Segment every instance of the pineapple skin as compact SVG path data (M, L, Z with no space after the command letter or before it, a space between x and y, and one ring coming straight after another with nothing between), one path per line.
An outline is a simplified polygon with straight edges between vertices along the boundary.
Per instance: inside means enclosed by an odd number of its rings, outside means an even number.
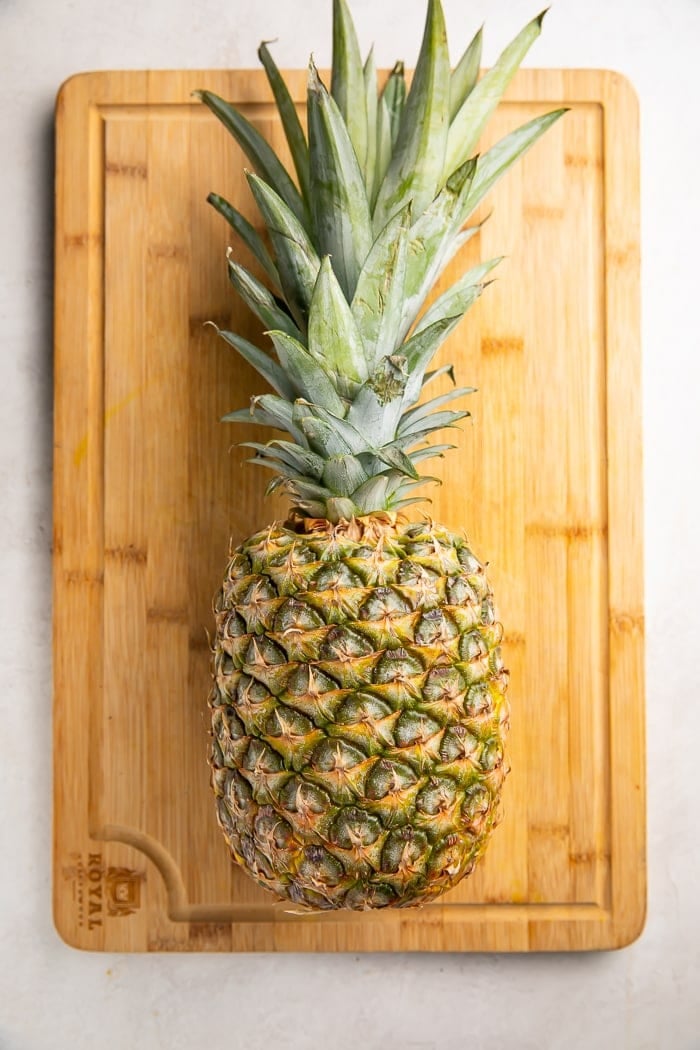
M508 769L503 750L508 726L507 678L500 651L501 633L485 571L463 538L430 521L406 522L388 513L333 524L320 520L274 523L233 550L222 586L215 600L214 684L210 697L212 724L211 772L219 822L234 859L264 888L304 909L363 909L419 905L451 888L472 871L498 821L502 785Z

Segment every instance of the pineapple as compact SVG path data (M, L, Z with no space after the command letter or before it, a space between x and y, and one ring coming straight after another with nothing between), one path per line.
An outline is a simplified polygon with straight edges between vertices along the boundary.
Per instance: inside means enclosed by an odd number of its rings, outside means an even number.
M508 715L501 632L483 565L463 538L430 519L407 520L403 509L420 500L421 464L453 447L431 438L469 414L448 404L472 392L465 386L426 400L423 389L452 366L429 367L440 346L485 288L498 258L471 269L425 309L426 299L447 263L476 230L467 219L494 183L563 113L559 109L517 128L480 157L474 153L483 128L541 27L542 14L527 25L480 80L481 31L451 72L440 0L429 0L424 38L409 92L399 62L380 91L372 52L363 64L346 0L334 0L332 78L328 91L311 62L308 83L308 135L266 44L259 51L283 124L296 174L295 181L268 144L232 105L206 90L198 94L245 150L254 168L247 178L267 233L265 240L229 202L214 193L209 198L261 264L257 277L228 255L230 281L265 329L260 347L229 331L219 333L272 388L224 418L286 432L266 442L251 442L252 462L274 472L268 491L282 491L292 502L288 520L268 524L233 550L216 602L211 768L219 822L233 857L261 885L304 909L364 909L420 904L449 889L474 868L498 819Z

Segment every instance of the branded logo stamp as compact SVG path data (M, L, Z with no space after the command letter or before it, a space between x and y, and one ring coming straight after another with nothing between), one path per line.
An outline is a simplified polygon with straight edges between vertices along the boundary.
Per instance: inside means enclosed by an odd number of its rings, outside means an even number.
M85 855L73 852L69 856L71 863L62 869L64 880L71 882L73 899L77 910L79 926L92 930L102 926L105 917L115 918L128 916L136 912L141 904L141 888L146 873L123 867L105 866L101 852L90 852Z

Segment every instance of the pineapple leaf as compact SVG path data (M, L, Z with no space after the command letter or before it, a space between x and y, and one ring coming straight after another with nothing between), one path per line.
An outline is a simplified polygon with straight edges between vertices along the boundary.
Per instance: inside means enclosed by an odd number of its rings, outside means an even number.
M368 376L368 368L361 336L348 303L327 255L322 262L311 300L308 331L309 352L329 371L356 384L365 381ZM344 395L352 391L341 389L340 393Z
M234 231L247 246L265 271L276 290L281 291L281 284L279 274L264 242L252 225L235 207L222 197L214 193L209 193L207 200L226 220Z
M310 302L320 266L320 261L304 227L287 207L283 200L258 176L248 172L248 180L260 212L266 224L276 255L277 267L285 298L295 320L303 332L306 328Z
M416 403L420 395L425 370L442 343L456 326L461 319L460 315L440 319L423 328L419 333L415 334L401 347L406 359L406 366L409 376L403 397L402 408L404 409Z
M482 53L483 25L477 32L452 72L450 84L450 117L452 121L477 84Z
M381 461L389 466L393 467L404 475L418 480L419 475L412 461L400 448L391 445L387 445L376 450L376 455Z
M310 197L309 184L309 152L305 134L298 116L297 110L284 80L268 48L267 43L263 42L258 51L258 56L264 68L275 99L292 157L304 201L308 203Z
M274 440L265 444L254 442L247 442L241 443L242 447L252 448L263 457L282 463L295 472L296 475L301 475L319 480L322 476L325 465L325 460L315 453L303 449L289 442L278 440Z
M348 443L333 424L311 413L311 406L304 402L296 401L292 410L294 423L303 433L310 443L312 450L317 451L326 458L333 455L339 455L354 454L356 450Z
M419 436L435 432L438 430L454 426L456 422L470 415L466 410L459 411L449 410L451 411L436 412L428 417L400 424L397 434L397 441L393 443L400 447L407 438L411 439L409 445L418 440Z
M367 192L371 195L374 186L376 173L377 145L378 98L377 89L377 73L373 47L369 53L363 68L363 72L367 129L367 147L363 169L364 181L367 188Z
M431 458L443 457L444 453L455 449L458 446L442 443L444 444L432 445L410 452L410 459L415 464Z
M420 319L416 328L416 335L437 321L458 316L463 316L469 308L480 296L484 288L484 278L503 258L497 257L479 265L466 273L437 299Z
M293 319L277 303L274 297L266 287L246 269L233 261L229 254L228 263L229 279L245 302L268 329L280 329L295 337L302 336Z
M390 140L391 148L396 144L406 99L406 87L404 63L399 60L394 66L386 82L381 98L385 104L389 121Z
M194 93L214 114L234 137L258 172L276 191L294 213L300 222L304 223L304 204L297 188L276 154L255 127L240 114L234 106L210 91L200 91Z
M331 497L327 499L325 507L323 509L323 516L333 522L337 522L343 519L350 520L355 516L357 509L355 503L350 499L342 497Z
M391 119L388 107L383 95L378 99L377 113L375 170L372 186L367 188L370 192L370 209L373 214L376 204L377 197L391 160L392 149L391 130Z
M333 29L331 93L345 122L360 168L364 169L366 164L368 137L368 126L365 96L365 80L358 42L352 18L345 0L333 0Z
M324 486L299 478L289 479L285 484L285 488L296 496L308 499L317 499L325 501L329 495L328 489Z
M323 482L332 492L341 496L351 496L355 490L368 480L368 475L357 457L349 455L339 455L328 458L323 475Z
M479 233L489 216L486 216L481 222L462 230L452 238L446 249L441 255L440 265L436 273L436 281L447 267L461 250L475 235Z
M392 504L392 507L396 509L403 509L410 505L420 503L432 503L431 499L425 496L416 497L401 499Z
M298 479L299 475L297 471L282 461L275 458L262 455L257 455L246 459L247 463L272 470L280 477L277 483L272 489L268 488L267 494L269 494L282 483L282 479ZM251 443L240 443L241 447L249 447ZM260 448L266 448L262 444Z
M470 159L454 172L423 214L418 217L411 230L407 266L402 321L399 335L403 338L412 325L439 273L445 257L458 234L465 200L468 196L476 170L476 159Z
M482 156L478 158L476 172L470 190L463 203L460 219L464 223L485 195L516 160L524 154L568 109L564 107L536 118L519 127L504 137Z
M353 315L363 338L368 367L371 372L380 360L393 352L399 342L399 330L401 321L407 256L407 248L410 214L410 203L392 217L377 238L361 270L351 307Z
M223 422L257 423L261 425L284 430L292 436L295 442L305 449L309 447L304 432L295 422L293 410L294 406L284 399L273 395L263 394L251 399L250 407L237 410L222 417Z
M265 379L280 396L286 399L294 399L295 391L283 369L265 352L234 332L220 330L217 328L218 334L231 346Z
M267 334L273 342L282 369L294 385L296 396L304 398L315 404L321 405L334 414L345 416L346 406L337 393L332 378L322 365L318 363L301 343L283 331L269 331Z
M379 398L373 388L368 385L363 385L357 395L351 406L347 416L348 422L361 429L367 434L371 434L373 442L380 446L385 444L393 438L402 407L402 400L398 397L392 402L387 402Z
M384 473L371 478L353 493L353 501L361 513L371 513L375 508L385 506L388 487L392 479Z
M326 426L333 429L344 447L337 450L335 454L345 453L360 454L368 451L371 447L368 436L363 434L346 420L330 412L321 405L298 400L295 404L300 412L322 423ZM328 452L334 451L329 447Z
M418 421L422 420L431 415L439 408L455 399L475 392L477 388L471 387L461 387L449 391L417 406L411 410L404 413L401 419L400 428L409 426Z
M447 374L452 382L453 386L456 386L454 367L452 364L447 364L425 374L422 385L423 389L432 381L441 376Z
M443 175L445 180L453 170L473 153L484 128L529 49L540 34L545 12L542 12L525 27L501 54L495 64L481 79L468 96L452 121L449 131Z
M352 299L360 270L372 244L371 218L363 177L346 126L335 102L322 83L312 62L310 66L308 92L308 113L311 171L311 204L316 234L316 246L320 256L331 255L335 271L348 303Z
M414 214L421 214L433 198L441 180L448 130L447 116L450 70L444 19L440 0L429 0L424 36L412 84L403 111L398 135L389 169L380 190L374 213L374 230L381 230L392 215L409 201L413 201Z

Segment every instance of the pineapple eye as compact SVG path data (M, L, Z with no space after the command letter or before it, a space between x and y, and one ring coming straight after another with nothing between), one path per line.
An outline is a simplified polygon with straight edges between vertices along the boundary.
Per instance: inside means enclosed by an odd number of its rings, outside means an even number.
M466 682L457 668L446 665L439 665L431 669L427 676L423 691L425 699L430 702L440 702L448 699L453 700L459 697L466 689Z
M371 644L357 632L345 627L334 627L329 633L321 649L321 654L324 659L331 660L346 660L371 654L374 650Z
M273 626L275 631L281 633L287 630L308 630L324 625L323 619L305 603L293 598L287 598L276 613Z
M460 574L449 578L446 587L448 600L450 604L457 605L474 605L478 604L478 596L468 577L464 574Z
M430 645L443 643L457 636L459 632L455 623L446 613L439 609L435 609L425 613L421 619L416 630L416 642L420 645Z
M411 786L416 783L416 775L410 767L402 763L392 761L388 759L383 759L375 764L366 781L366 793L368 798L374 800L380 800L397 793Z
M487 683L477 683L469 687L464 705L466 716L472 718L493 713L493 704L491 692Z
M372 723L388 716L392 713L389 705L375 697L368 694L356 694L345 700L336 713L335 722L344 725L351 725L365 722Z
M384 873L395 873L404 872L408 875L420 874L425 865L429 849L427 838L424 833L409 827L405 827L390 833L382 851L381 868Z
M375 671L375 681L381 684L404 680L409 677L421 675L424 669L417 658L409 655L405 649L388 650L380 660Z
M449 810L456 802L459 790L455 781L447 777L432 778L428 785L420 791L416 799L416 809L421 812L432 815Z
M344 807L337 816L331 828L331 838L333 842L342 848L347 849L358 848L370 845L378 839L382 831L382 825L378 819L355 807Z
M396 743L399 747L407 747L416 743L423 743L438 733L441 727L438 723L426 715L415 711L405 711L400 716L395 725L394 732Z
M326 739L316 746L312 754L310 764L313 769L323 772L330 772L338 770L349 770L363 762L366 757L362 751L341 739Z

